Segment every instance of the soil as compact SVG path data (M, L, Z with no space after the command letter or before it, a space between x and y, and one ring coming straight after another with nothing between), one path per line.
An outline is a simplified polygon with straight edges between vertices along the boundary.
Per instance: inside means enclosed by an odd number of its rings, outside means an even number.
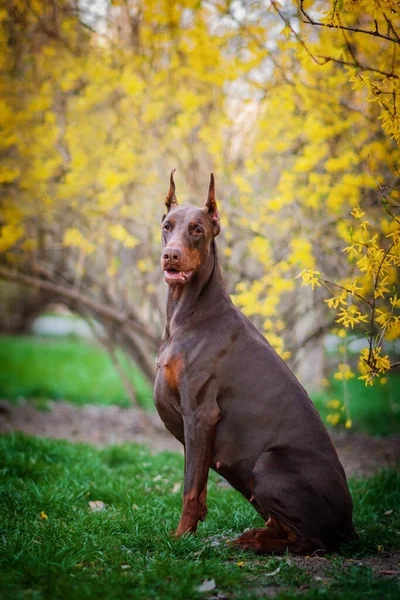
M392 552L382 552L376 556L372 556L360 559L342 559L341 568L344 571L350 568L363 566L371 568L376 576L391 578L400 576L400 551L394 551ZM312 557L291 556L287 561L303 569L310 574L315 581L322 581L330 582L329 572L336 568L330 559L321 557Z
M310 584L304 584L297 589L298 593L305 592L311 588L316 588L322 585L328 585L334 581L333 571L337 569L336 565L328 558L291 556L280 558L283 564L274 571L274 574L286 565L293 564L300 568L305 570L311 577L312 581ZM364 567L371 568L375 577L386 578L399 578L400 574L400 551L383 552L379 555L360 559L342 559L339 569L343 572L355 567ZM262 598L274 597L277 593L281 593L285 591L284 586L266 586L262 578L256 577L254 581L252 590Z
M94 444L100 446L130 442L148 445L153 452L159 452L165 450L180 451L182 446L166 429L156 413L150 413L134 408L123 408L116 406L101 406L87 404L81 407L63 401L47 402L45 410L39 410L31 403L21 399L18 405L5 401L0 401L0 434L17 430L28 434Z
M0 401L0 434L17 430L30 434L90 443L101 446L129 442L142 443L148 445L153 453L168 450L182 452L182 445L167 432L156 413L150 414L136 408L123 408L116 406L101 406L87 405L80 407L63 401L49 402L46 406L47 410L39 410L26 400L20 400L18 405L5 401ZM381 467L395 464L400 458L400 435L383 438L373 438L363 434L346 431L330 431L331 435L342 463L348 476L369 476Z

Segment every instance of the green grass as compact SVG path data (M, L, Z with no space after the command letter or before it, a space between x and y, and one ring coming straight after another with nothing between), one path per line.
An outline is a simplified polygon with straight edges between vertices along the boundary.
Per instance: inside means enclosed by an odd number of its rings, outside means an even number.
M0 397L14 401L21 396L30 399L36 399L37 403L45 408L45 399L55 400L62 399L81 405L85 403L102 404L115 404L128 407L131 403L111 360L107 352L98 345L80 339L19 336L0 336ZM127 358L120 354L127 372L131 374L131 378L139 404L146 407L153 407L151 388L140 372Z
M354 429L374 435L387 435L400 432L400 373L393 372L386 377L388 381L386 385L381 385L379 380L372 386L366 387L363 381L356 378L347 381L350 413ZM342 381L331 378L329 387L323 391L312 395L312 399L324 420L329 412L337 412L327 408L326 404L329 400L337 399L343 402L343 385ZM343 424L346 419L343 413L341 423Z
M1 599L50 599L163 599L211 598L210 593L201 593L196 589L205 580L215 579L216 590L229 598L251 599L260 598L260 589L277 591L276 599L294 599L298 586L311 586L301 592L304 598L370 599L381 598L392 600L399 597L399 587L395 581L376 578L369 568L355 566L348 570L342 568L343 558L375 555L379 544L387 550L400 546L400 474L393 470L383 471L372 479L351 482L355 505L355 521L362 538L344 548L333 560L333 570L325 581L315 581L309 573L286 558L257 557L226 547L225 543L215 547L210 543L214 536L224 534L232 538L245 528L263 524L252 507L232 489L218 486L220 478L212 472L209 487L209 514L205 523L200 525L198 535L176 539L169 534L177 526L181 504L181 493L172 491L175 484L182 482L183 460L180 455L166 452L152 457L143 447L127 445L102 449L60 441L32 438L17 434L0 438L0 487ZM88 502L101 499L108 507L96 513L90 511ZM40 519L41 510L47 515L47 519ZM383 512L394 509L392 514L384 516Z

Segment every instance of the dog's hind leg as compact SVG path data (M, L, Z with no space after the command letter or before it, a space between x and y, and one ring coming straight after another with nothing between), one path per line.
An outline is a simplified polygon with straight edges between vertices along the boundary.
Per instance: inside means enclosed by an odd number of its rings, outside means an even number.
M324 550L319 541L304 536L295 532L281 522L275 517L270 517L265 528L255 528L245 532L238 538L230 544L245 549L251 550L258 553L273 554L283 554L287 552L291 552L297 554L310 554L318 550Z
M299 554L309 554L318 550L325 551L325 546L320 540L318 524L318 510L320 503L310 484L299 473L292 461L288 462L284 451L269 451L262 454L257 461L251 473L252 495L251 502L258 512L267 520L265 528L257 528L249 530L240 536L233 544L245 548L261 553L283 554L287 551Z

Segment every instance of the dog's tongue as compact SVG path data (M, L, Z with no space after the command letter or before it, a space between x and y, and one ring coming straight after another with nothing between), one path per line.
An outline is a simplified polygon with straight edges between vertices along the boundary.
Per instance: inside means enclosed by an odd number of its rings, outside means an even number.
M185 283L189 275L191 274L192 270L186 271L169 270L165 270L164 273L165 279L167 282L180 283Z

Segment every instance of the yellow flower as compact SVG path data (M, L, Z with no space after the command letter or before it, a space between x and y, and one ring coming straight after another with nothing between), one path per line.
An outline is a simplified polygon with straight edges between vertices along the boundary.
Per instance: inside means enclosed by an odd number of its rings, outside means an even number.
M355 376L350 367L347 363L340 363L338 366L338 371L334 373L334 378L340 380L346 380L346 381L354 377Z
M389 299L390 305L391 303L393 307L397 307L400 308L400 301L397 296L397 294L393 294L395 295Z
M365 382L365 386L369 386L367 385L373 386L373 376L370 372L369 374L366 374L359 377L359 380L364 380Z
M315 286L320 287L321 285L320 278L321 280L320 274L319 272L312 269L303 269L300 274L296 276L296 278L301 277L302 279L302 286L307 285L311 285L313 291Z
M327 415L326 420L334 426L335 426L339 423L340 419L340 413L334 413Z
M391 367L390 361L388 355L380 356L381 348L379 347L371 350L371 356L369 356L369 349L365 348L361 353L360 357L359 368L360 372L364 375L374 375L380 373L384 373L390 369Z
M335 321L339 323L342 322L345 328L350 326L353 330L355 324L368 321L368 316L360 312L355 305L351 305L347 311L344 307L339 313L339 318Z
M365 215L365 212L361 211L360 207L358 205L350 214L357 219L359 219Z
M325 405L329 408L333 408L336 409L340 408L341 404L341 403L339 400L335 399L330 401Z
M242 561L240 561L235 564L239 567L243 567L244 566L244 562Z
M231 248L227 246L224 250L224 254L226 257L230 257L232 254L232 248Z
M377 287L374 293L374 297L375 299L380 297L384 298L385 297L385 293L389 293L390 291L391 290L386 287L387 282L388 284L389 277L387 276L382 279L382 280Z
M95 246L87 240L80 230L73 228L67 228L64 234L63 242L64 246L69 247L76 247L81 249L88 254L94 253Z
M340 295L336 295L329 299L324 301L328 304L329 308L337 308L339 304L341 304L345 306L347 305L347 292L343 291Z
M343 252L347 252L349 256L349 260L350 259L354 257L358 257L360 252L360 250L357 250L355 243L350 246L346 247L341 251Z
M273 323L271 319L267 319L264 323L263 328L268 331L272 329L273 327Z
M345 428L348 429L350 429L352 426L352 421L351 419L347 419L345 424Z
M48 516L44 513L46 512L42 511L40 513L40 517L43 521L44 520L48 519Z

